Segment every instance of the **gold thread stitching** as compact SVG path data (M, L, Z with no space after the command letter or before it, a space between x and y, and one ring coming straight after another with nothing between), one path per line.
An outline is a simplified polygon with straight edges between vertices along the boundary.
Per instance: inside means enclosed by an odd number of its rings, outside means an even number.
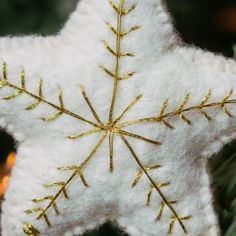
M141 167L138 171L136 176L133 181L131 186L132 186L133 189L138 183L143 175L144 172L143 171ZM147 170L145 171L156 170L162 167L161 166L161 165L157 165L153 166L149 166L149 167L145 166L143 167Z
M135 161L138 165L143 171L144 173L151 183L165 203L169 208L173 214L175 218L179 223L185 234L186 233L187 233L186 227L185 226L170 202L168 200L162 192L160 188L152 178L141 162L139 158L132 147L128 141L124 136L123 134L119 133L119 135L124 143L126 147L127 147Z
M157 221L161 220L165 206L166 206L166 204L163 200L160 205L160 209L156 217L156 221ZM177 200L168 200L172 205L177 203Z
M43 199L48 200L50 197L50 201L49 203L44 209L40 208L31 209L26 211L27 214L31 214L36 212L40 212L36 219L40 219L43 217L49 227L51 224L49 220L47 215L47 211L52 207L53 207L56 213L59 214L59 211L57 207L56 202L59 196L63 193L68 199L68 193L67 195L66 189L71 182L74 178L75 176L80 175L82 181L85 186L87 187L88 185L84 178L82 174L82 171L84 168L93 157L103 142L108 133L105 132L104 131L99 140L92 150L88 156L82 163L79 167L69 166L71 167L60 167L57 169L62 170L71 170L75 169L72 174L67 181L63 183L59 189L59 191L53 196L43 198L35 199L34 200L35 203L45 200ZM51 185L55 185L55 182L54 184ZM56 210L55 208L56 205Z
M173 216L169 224L168 234L171 234L173 230L174 224L177 220L177 219L174 215L174 218ZM184 217L180 217L180 219L181 221L188 220L192 218L193 217L189 215L189 216ZM187 231L186 232L187 234Z
M149 206L151 202L151 198L153 191L155 188L153 185L151 185L148 190L147 192L147 196L146 205ZM163 182L157 183L156 181L156 185L161 189L162 187L166 187L166 186L170 185L170 182Z
M221 106L224 112L229 116L232 114L227 110L227 105L236 103L236 99L229 100L234 91L230 91L221 102L207 103L211 95L210 92L204 97L200 105L185 108L190 98L188 94L177 109L169 113L165 113L168 106L168 100L165 101L161 109L159 116L153 117L142 118L135 120L127 121L120 124L117 124L125 114L142 97L140 96L133 100L119 117L114 122L113 115L118 85L118 81L129 78L135 74L135 72L130 72L123 76L120 76L119 69L120 57L125 56L133 56L132 53L120 53L121 43L121 38L134 31L139 29L139 26L135 26L126 31L122 31L122 16L127 14L136 8L132 6L127 10L123 10L123 4L124 0L119 0L119 8L114 5L113 1L109 1L114 9L117 11L117 29L114 29L109 23L108 26L116 35L116 50L111 49L109 45L105 43L105 47L116 57L115 69L113 73L104 67L100 66L102 70L114 78L114 83L109 115L109 123L103 124L100 120L88 97L87 96L84 89L81 90L83 96L97 122L93 122L82 117L66 109L64 106L61 89L59 89L58 97L59 101L59 106L52 103L43 98L42 87L42 79L39 83L39 91L38 95L34 94L26 89L25 80L25 73L22 69L20 76L21 86L14 85L8 81L6 63L3 64L2 77L0 81L0 87L8 87L16 90L16 93L4 98L7 99L12 99L24 94L36 100L37 101L25 109L30 110L36 108L40 103L44 103L52 107L59 112L54 115L42 118L46 121L54 120L64 114L66 114L95 127L96 128L77 135L68 137L72 139L80 138L96 132L102 131L101 137L88 156L79 167L70 166L64 167L60 167L59 170L73 170L73 174L64 182L57 182L50 184L45 184L44 187L59 187L59 191L53 196L48 196L34 199L33 202L36 203L44 201L50 201L48 205L44 208L34 208L26 211L27 215L39 212L37 219L43 218L49 227L51 224L47 215L48 210L53 207L56 214L60 214L57 205L57 199L62 193L68 199L68 195L66 189L73 179L79 175L83 184L87 187L88 185L82 173L84 168L93 157L109 133L110 171L113 171L113 139L115 134L118 134L121 139L142 171L138 173L137 182L141 177L143 173L152 184L148 191L148 198L149 200L154 188L163 200L157 219L161 218L164 207L167 206L173 215L169 225L169 233L171 233L175 222L178 221L184 232L187 233L184 223L182 221L190 219L190 216L184 217L180 217L176 212L172 205L177 201L170 201L165 197L160 188L165 185L169 184L168 182L157 184L148 173L149 169L144 167L131 145L125 137L131 137L160 146L160 142L149 139L136 134L127 132L122 129L126 126L144 122L159 122L170 128L174 128L171 123L165 119L172 117L179 117L188 124L192 122L186 117L185 113L196 110L198 110L210 121L210 116L206 113L206 109L212 107ZM32 225L28 224L29 229L35 229Z
M110 163L110 167L109 165L110 172L113 172L114 168L113 159L113 154L114 138L114 134L115 133L111 132L109 134L109 151Z
M113 56L118 57L116 56L125 57L134 57L134 54L132 53L125 53L119 52L121 53L117 54L116 53L109 45L105 40L104 42L104 46Z
M211 117L207 114L205 110L208 108L219 107L221 107L224 113L230 117L232 116L227 107L227 105L234 104L236 104L236 99L230 99L230 98L233 94L233 90L230 90L222 100L218 102L207 102L209 99L211 94L208 93L203 99L201 103L196 105L185 108L184 107L189 99L189 95L186 95L179 108L170 112L165 113L165 111L168 105L168 100L166 100L162 106L160 115L158 116L149 117L141 118L134 120L127 121L120 124L120 128L125 127L136 124L148 122L155 122L162 123L168 127L170 128L174 128L170 123L166 121L166 119L179 116L182 119L189 124L193 123L188 119L186 118L187 117L183 114L199 110L201 114L203 114L209 121Z
M3 63L3 76L0 81L0 88L7 87L11 88L17 91L17 93L24 94L36 100L46 104L51 107L59 111L56 116L59 116L58 113L66 114L81 121L89 124L95 127L100 127L99 125L89 120L88 120L77 114L72 112L73 111L68 110L62 106L62 93L60 89L58 95L60 104L59 106L43 98L40 94L42 94L42 82L39 83L39 95L38 95L35 94L26 89L27 88L20 87L9 82L7 76L7 72L6 63ZM50 117L45 117L44 116L43 120L48 121L48 119L51 120ZM9 97L14 96L16 95L12 94L7 97L4 98L6 99ZM31 105L33 107L31 109L35 108L35 107ZM28 106L26 109L29 108ZM53 116L51 117L52 119L53 117Z

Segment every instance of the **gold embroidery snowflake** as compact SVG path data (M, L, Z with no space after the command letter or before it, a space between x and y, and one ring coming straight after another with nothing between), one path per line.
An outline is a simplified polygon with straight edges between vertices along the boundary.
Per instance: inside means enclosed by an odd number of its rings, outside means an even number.
M87 94L85 88L81 85L81 93L91 112L96 122L87 119L71 111L64 106L62 91L60 88L58 93L59 105L49 102L43 95L43 81L39 80L39 89L37 94L29 91L26 87L24 70L23 69L20 76L21 82L20 86L13 84L8 80L6 63L3 64L3 70L2 77L0 81L0 88L9 87L16 92L4 98L7 100L13 99L23 94L32 98L36 101L25 108L31 110L36 108L39 104L44 103L55 109L57 113L50 116L41 117L43 121L52 121L63 115L68 115L84 123L90 124L93 128L85 132L68 136L69 139L78 139L96 133L102 133L95 146L91 149L89 154L79 166L65 166L57 168L61 171L72 171L72 174L64 181L47 184L43 186L47 188L54 187L58 187L58 191L54 195L41 197L33 199L34 204L41 202L49 202L44 208L35 208L26 210L27 215L37 213L36 220L44 219L48 226L52 226L48 214L49 209L53 208L56 214L60 214L57 204L59 196L64 195L65 198L68 198L67 187L78 175L86 188L88 184L83 173L84 170L107 137L109 144L109 148L110 172L113 172L113 146L114 136L119 136L136 162L139 168L138 172L132 184L132 188L136 186L142 176L146 176L150 182L150 186L147 191L147 197L146 204L149 205L151 200L151 196L154 190L158 193L162 200L160 206L159 212L157 213L156 220L161 220L165 207L169 209L172 213L172 218L170 219L168 233L172 232L175 222L179 223L184 233L188 233L183 221L189 220L192 216L180 216L174 207L178 200L170 200L162 193L162 187L166 187L171 184L168 182L157 183L148 173L162 167L156 163L151 166L145 166L140 160L138 156L126 137L131 137L155 145L161 145L160 141L150 139L146 137L125 130L125 127L135 124L139 124L147 122L154 122L161 123L168 128L173 129L173 125L167 119L171 117L178 117L191 126L191 121L187 118L186 113L195 111L199 111L203 115L209 120L211 119L206 110L211 107L221 107L226 114L232 116L227 108L227 104L236 103L236 99L230 99L232 95L233 91L231 91L224 97L222 101L210 103L208 101L211 95L210 90L198 105L187 107L186 106L190 98L189 94L185 97L178 108L170 112L166 112L168 105L168 100L164 101L158 116L150 117L146 117L134 120L130 120L123 122L120 121L130 109L143 97L140 95L133 99L124 109L119 116L114 118L113 112L115 108L118 86L121 81L128 79L134 76L136 72L130 72L124 75L120 75L120 60L124 57L134 57L134 53L126 53L121 51L121 43L123 38L127 35L141 28L138 26L134 26L123 32L122 21L123 17L135 10L135 5L127 9L124 9L124 0L119 0L119 6L115 5L112 0L108 1L113 8L117 15L117 26L113 27L111 24L107 23L108 28L113 32L116 38L116 46L113 50L106 41L103 46L115 57L115 64L113 72L103 66L99 67L114 80L113 92L110 104L109 119L104 123L98 115ZM23 227L24 232L28 235L38 235L40 231L31 224L25 223Z

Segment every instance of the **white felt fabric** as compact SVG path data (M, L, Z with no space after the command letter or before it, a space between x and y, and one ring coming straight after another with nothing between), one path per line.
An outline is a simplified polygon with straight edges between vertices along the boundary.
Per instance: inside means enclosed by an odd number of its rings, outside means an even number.
M91 127L65 115L50 123L42 122L39 117L56 112L45 104L32 111L25 111L25 107L31 103L32 99L24 95L11 101L0 100L0 126L15 137L19 144L16 162L5 198L1 223L3 236L19 236L24 235L22 228L24 222L32 223L44 235L80 235L109 220L113 220L131 236L166 236L169 222L172 216L169 210L165 208L163 218L158 223L154 221L162 198L154 191L150 207L145 206L146 192L150 184L144 175L135 189L131 189L131 184L139 168L125 146L119 138L115 137L114 156L114 174L108 172L109 151L107 138L84 172L90 187L85 189L78 177L68 188L69 200L60 197L58 204L61 214L57 217L51 209L49 216L53 226L49 228L43 220L35 220L34 215L25 215L24 210L35 207L32 198L54 194L56 189L45 189L41 184L64 180L69 176L69 172L59 172L56 168L62 165L79 165L84 159L101 134L96 134L74 141L64 138L72 134L85 131ZM211 102L222 100L230 89L236 90L236 63L232 60L193 48L182 46L174 32L170 18L160 0L125 0L125 7L136 4L137 8L124 19L123 28L127 29L134 25L141 25L141 29L126 36L121 45L122 51L134 52L135 58L122 58L121 73L136 71L136 75L130 79L120 82L115 110L116 117L135 96L143 93L143 98L128 112L122 121L158 114L164 99L169 98L169 112L177 107L188 92L191 96L188 106L198 104L211 88L212 90ZM98 65L103 65L109 68L114 68L114 58L104 49L103 40L107 41L114 46L115 38L104 22L116 23L116 15L107 0L82 0L62 31L57 35L44 38L36 36L13 38L0 38L0 63L7 62L9 80L18 85L20 68L25 67L27 88L31 91L36 91L39 78L44 79L44 95L48 100L57 103L57 87L62 87L66 107L88 118L92 116L79 91L79 85L84 85L93 104L102 120L107 121L113 85L113 80L99 69ZM177 117L170 120L176 129L170 130L161 124L155 123L132 126L126 129L159 141L163 144L159 147L130 138L128 139L145 165L161 164L162 168L149 172L156 181L168 181L172 184L162 189L169 200L179 200L175 207L180 216L192 215L191 219L184 222L190 236L215 236L219 234L217 218L213 210L207 167L207 159L220 150L224 144L230 142L236 135L236 118L229 118L220 107L207 110L213 118L209 123L197 110L188 115L193 124L189 126ZM177 222L175 223L172 235L177 236L185 235ZM8 95L13 90L4 87L0 92L1 97ZM236 105L227 106L232 114L236 115Z

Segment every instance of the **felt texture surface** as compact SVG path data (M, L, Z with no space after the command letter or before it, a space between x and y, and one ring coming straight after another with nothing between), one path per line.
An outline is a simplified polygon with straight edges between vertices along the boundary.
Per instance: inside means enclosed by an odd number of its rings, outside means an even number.
M43 219L35 219L37 214L25 215L25 210L34 208L33 198L55 194L57 188L44 188L42 184L66 180L71 173L56 170L58 166L79 165L89 153L102 134L97 133L73 141L65 138L69 135L88 130L92 127L66 114L47 124L38 118L56 112L46 104L42 104L32 111L26 111L25 107L34 100L25 94L10 101L0 99L0 127L13 135L19 144L16 161L5 198L1 223L3 236L23 236L23 223L28 222L35 226L44 235L79 235L110 220L116 221L130 236L158 235L163 236L167 235L169 223L174 214L166 207L160 221L155 221L162 200L159 194L154 190L149 207L145 203L147 190L150 186L150 181L143 175L136 187L131 189L131 184L139 169L131 154L117 134L114 140L114 170L112 175L109 171L109 145L106 139L83 172L89 184L88 189L83 185L79 177L73 180L67 188L69 199L60 196L57 203L61 214L57 216L51 208L47 214L53 226L49 228ZM127 30L136 24L142 27L138 30L132 32L122 39L121 51L134 53L136 57L123 57L120 63L120 75L135 70L135 75L128 79L119 82L114 117L118 116L132 99L140 94L144 95L121 120L125 121L158 115L165 99L170 99L167 111L171 112L179 107L186 95L191 94L186 107L190 107L200 103L211 88L212 94L208 102L220 102L231 89L236 90L236 65L235 61L192 47L186 47L175 32L168 12L160 0L125 0L124 9L134 4L136 8L123 18L122 29ZM84 0L78 2L78 6L63 29L57 35L48 37L32 36L13 38L8 37L0 39L0 63L6 62L9 82L19 84L19 76L22 66L26 73L26 86L29 91L37 91L38 81L41 77L44 81L43 96L53 103L58 104L57 92L58 87L62 87L65 106L84 117L94 119L79 90L81 84L85 86L89 97L100 118L104 122L108 120L110 102L113 89L113 79L98 68L100 64L114 69L115 59L103 46L104 39L114 48L116 44L114 35L104 22L110 22L114 27L117 23L117 15L107 0ZM184 222L189 236L219 236L218 221L213 209L209 177L207 171L207 159L236 137L236 119L225 114L221 106L216 106L205 109L212 118L210 122L197 110L186 114L193 124L188 126L180 117L173 117L168 120L176 128L172 130L159 122L150 122L128 126L126 130L160 141L163 145L157 146L127 136L133 148L145 166L162 165L160 169L149 171L152 178L158 182L170 182L168 186L161 188L168 200L178 202L173 205L180 217L193 216ZM171 235L177 236L186 235L176 221ZM11 88L3 88L0 92L1 98L15 92ZM236 106L232 104L226 106L232 114L236 116ZM43 207L48 204L42 202L36 206ZM113 1L117 6L119 1Z

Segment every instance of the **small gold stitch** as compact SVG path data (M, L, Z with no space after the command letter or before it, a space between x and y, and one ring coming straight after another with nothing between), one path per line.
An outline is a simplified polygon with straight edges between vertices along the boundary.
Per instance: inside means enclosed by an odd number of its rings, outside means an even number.
M35 236L39 235L40 232L32 225L28 223L25 223L23 226L23 230L25 234L31 236Z
M100 66L100 70L101 69L111 77L115 79L116 80L121 80L119 81L124 80L125 80L133 76L133 74L134 76L136 72L130 72L125 75L121 77L118 77L113 73L105 67L100 65L99 68Z
M211 121L212 118L208 115L203 106L206 104L211 96L211 90L209 90L208 94L205 96L200 104L200 112L205 116L208 121Z
M5 87L7 83L2 79L1 81L0 79L0 88L1 88Z
M22 91L18 91L8 96L4 97L5 100L9 100L13 99L17 97L23 93ZM24 90L25 88L25 73L23 69L22 68L20 75L21 86ZM4 66L6 69L6 64Z
M151 185L148 190L147 192L147 196L146 205L149 206L151 202L151 198L153 191L155 188L153 185ZM163 182L159 183L157 183L155 184L159 187L157 188L160 188L170 185L170 182Z
M183 110L185 106L189 100L190 99L190 95L189 94L187 95L186 96L182 102L178 110L180 118L185 121L188 125L191 125L191 121L188 119L187 118L184 114L183 116Z
M81 179L81 180L85 187L89 187L89 186L81 170L80 171L80 167L74 166L67 166L65 167L59 167L58 170L63 171L67 171L69 170L76 171L79 175Z
M115 124L119 122L128 111L137 103L137 101L141 99L142 97L142 95L140 95L138 96L128 104L128 105L125 109L118 117L119 118L116 118L113 124L115 125Z
M40 99L38 100L27 107L26 106L26 110L32 110L36 108L41 102L41 100ZM44 98L43 97L42 87L43 85L43 80L39 80L39 89L38 94L40 98Z
M32 201L33 203L37 203L47 201L52 201L53 200L53 196L45 196L47 197L37 198L33 199ZM60 214L56 203L54 201L53 206L54 209L56 214L59 215Z
M7 66L5 61L2 66L2 78L3 80L7 80L8 79L7 76Z
M34 209L29 209L25 211L26 214L30 214L44 210L40 208L32 208Z
M222 102L223 111L230 117L232 117L232 115L228 110L225 104L229 99L232 95L233 94L233 90L231 89L229 92L224 98Z
M168 106L168 99L166 99L163 104L161 108L161 110L159 115L161 118L164 114ZM161 119L160 122L162 123L167 127L171 129L175 128L170 124L170 123L163 119Z
M124 80L128 79L136 74L136 72L130 72L125 75L117 79L120 80Z
M135 178L132 183L132 188L136 186L141 178L143 174L144 173L142 169L140 168ZM144 168L147 170L145 171L155 170L161 168L161 165L157 165L153 166L149 166L151 167L144 166Z
M84 86L81 85L80 88L81 88L81 92L84 98L92 113L94 117L99 124L103 124L102 123L99 118L95 110L92 105L92 104L89 99L86 93Z
M133 5L131 7L126 10L122 12L122 15L125 15L133 11L133 9L134 11L136 7L137 6Z
M65 198L69 199L67 198L69 198L66 190L64 187L65 187L65 182L54 182L56 183L48 184L44 184L43 186L47 188L52 187L63 187L63 191Z
M131 137L137 139L150 143L156 145L160 145L162 144L158 141L152 140L142 136L132 133L128 132L129 131L119 130L118 133L123 134L123 135Z
M49 220L48 216L47 215L43 210L42 208L42 214L41 212L37 218L37 220L41 219L43 217L47 225L50 227L52 226L50 221Z
M105 40L104 42L104 46L110 53L116 57L121 57L119 56L126 57L134 57L134 54L132 53L125 53L119 52L121 53L117 54L116 53L109 45Z
M170 123L163 119L161 119L160 122L164 124L164 125L170 129L174 129L174 125L173 127Z
M211 96L211 92L212 94L211 90L211 88L208 92L208 94L203 98L201 103L200 106L202 106L206 104Z
M156 217L156 221L157 221L161 220L165 206L166 206L166 203L163 201L162 200L159 212ZM172 203L172 205L177 203L177 201L175 200L168 200L171 205Z
M59 112L53 115L45 116L41 118L43 121L47 122L52 121L60 117L63 113L64 112Z
M25 71L26 70L22 69L20 75L21 82L21 86L24 90L25 88Z
M110 71L106 68L103 66L101 65L99 66L100 68L101 69L106 73L113 78L115 78L115 75Z
M223 109L226 114L230 117L232 117L232 115L228 110L226 106L224 106Z
M68 138L73 140L76 139L86 136L91 134L96 133L102 130L102 128L94 128L96 129L92 129L88 131L81 133L69 136L68 137Z
M171 234L173 231L174 224L176 221L177 220L175 216L173 217L172 218L169 224L168 234ZM181 221L188 220L192 218L192 216L187 216L185 217L180 217L180 219ZM187 232L188 231L184 232L187 233Z
M4 97L5 100L11 100L19 96L23 93L22 91L19 91L15 92L15 93L8 96Z
M135 9L136 7L137 6L133 5L131 7L124 11L122 11L122 15L125 15L129 13ZM119 9L114 3L112 0L109 0L110 5L113 7L113 8L118 14L121 13Z
M110 160L110 172L112 173L114 169L113 160L113 153L114 139L114 134L115 133L111 132L109 134L109 152L110 156L109 154Z
M168 99L166 99L163 104L161 108L160 115L161 116L163 116L167 107L168 107Z
M111 31L116 35L122 37L123 37L134 31L138 30L142 27L138 26L134 26L132 27L128 30L123 32L119 31L116 30L111 24L107 22L106 24Z
M45 221L48 226L51 226L51 224L47 215L45 211L44 213L44 209L40 208L35 208L27 210L24 212L27 214L31 214L35 213L40 212L40 218L43 217Z
M60 107L60 111L57 113L53 115L47 116L41 118L42 120L47 122L50 121L54 120L58 118L62 115L63 115L64 111L64 106L62 94L62 91L59 87L58 94L58 98L60 106L58 107Z

